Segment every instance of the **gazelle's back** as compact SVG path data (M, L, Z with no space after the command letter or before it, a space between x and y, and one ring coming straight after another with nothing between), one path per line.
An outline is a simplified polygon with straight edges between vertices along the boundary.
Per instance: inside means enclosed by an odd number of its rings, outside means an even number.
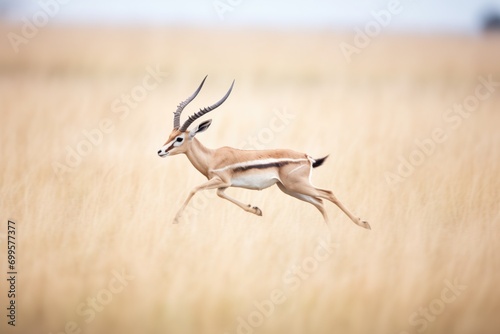
M215 159L213 169L217 169L236 164L250 163L254 161L258 161L281 162L295 160L307 162L310 158L307 154L298 152L292 150L284 149L260 150L243 150L225 146L215 150Z

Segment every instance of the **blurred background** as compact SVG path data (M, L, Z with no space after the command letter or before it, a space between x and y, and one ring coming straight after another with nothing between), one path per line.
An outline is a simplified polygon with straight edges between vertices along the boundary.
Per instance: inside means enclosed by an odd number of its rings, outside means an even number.
M3 19L12 23L21 22L24 17L30 18L44 4L58 3L65 8L52 19L50 24L125 25L211 27L227 28L242 27L253 27L281 29L319 29L351 31L355 25L363 24L370 19L370 12L386 8L391 1L378 0L374 1L316 1L309 3L302 1L289 1L279 0L271 2L262 1L228 0L212 1L196 0L177 2L148 0L139 2L130 0L124 1L113 0L103 1L92 0L86 1L36 1L24 0L14 1L2 0L1 7ZM394 2L410 9L405 11L388 27L387 31L399 33L406 32L434 34L432 33L453 33L476 34L494 25L498 28L498 20L500 13L500 3L494 0L460 1L443 0L439 1L401 1Z
M0 259L2 275L7 272L6 235L8 218L18 225L18 320L15 328L7 324L2 310L1 333L340 333L499 333L500 193L500 0L430 0L322 1L200 0L184 1L0 0ZM318 157L331 154L323 167L314 170L313 183L334 193L354 213L372 224L371 232L354 225L332 203L327 203L331 236L315 207L282 194L276 187L260 192L229 188L233 197L263 209L263 217L252 216L209 192L195 196L181 225L170 224L190 189L205 181L184 156L161 159L155 154L170 134L174 108L194 91L208 73L206 85L182 117L217 101L236 78L232 94L224 104L210 114L213 124L199 139L208 147L230 146L244 149L289 148ZM9 301L2 282L0 294L1 311Z

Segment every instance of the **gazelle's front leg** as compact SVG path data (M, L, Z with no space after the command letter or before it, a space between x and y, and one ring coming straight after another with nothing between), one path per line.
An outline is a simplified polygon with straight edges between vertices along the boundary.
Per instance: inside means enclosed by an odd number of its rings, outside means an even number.
M218 188L230 186L228 184L218 177L214 177L203 184L196 187L191 190L187 198L182 206L177 213L174 219L174 224L179 223L179 220L182 214L182 213L187 206L192 197L199 191L201 190L205 190Z
M226 194L225 193L226 188L218 188L217 193L218 196L231 202L235 204L244 210L251 213L255 214L259 216L262 216L262 212L259 208L255 206L253 207L250 205L246 205L231 197Z

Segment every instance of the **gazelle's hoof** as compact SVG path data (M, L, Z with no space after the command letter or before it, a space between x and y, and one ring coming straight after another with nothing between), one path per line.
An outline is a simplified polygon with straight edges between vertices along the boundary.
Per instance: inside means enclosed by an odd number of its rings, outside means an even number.
M261 209L255 206L253 208L255 214L259 216L262 216L262 212Z
M255 214L259 216L262 216L262 212L258 207L254 206L253 207L249 204L247 205L249 209L248 211Z
M362 226L363 227L369 230L371 230L371 227L367 221L363 221L361 222Z
M249 204L246 206L248 206L248 210L247 211L257 215L258 216L262 216L262 210L255 206L253 206Z
M180 216L176 216L172 222L172 224L179 224L180 220Z

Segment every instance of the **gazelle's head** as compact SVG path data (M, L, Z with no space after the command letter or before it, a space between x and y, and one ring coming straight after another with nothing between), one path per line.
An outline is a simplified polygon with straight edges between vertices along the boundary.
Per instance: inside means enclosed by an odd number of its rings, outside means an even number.
M188 118L181 127L180 122L180 117L183 110L197 95L201 89L206 79L206 75L205 77L196 91L188 98L185 101L181 102L174 113L174 127L166 142L158 152L159 157L164 157L177 154L186 153L192 141L196 134L205 131L211 125L211 120L204 121L191 130L188 130L189 126L197 119L218 107L227 99L232 90L234 84L234 80L225 96L220 100L211 106L201 109Z

